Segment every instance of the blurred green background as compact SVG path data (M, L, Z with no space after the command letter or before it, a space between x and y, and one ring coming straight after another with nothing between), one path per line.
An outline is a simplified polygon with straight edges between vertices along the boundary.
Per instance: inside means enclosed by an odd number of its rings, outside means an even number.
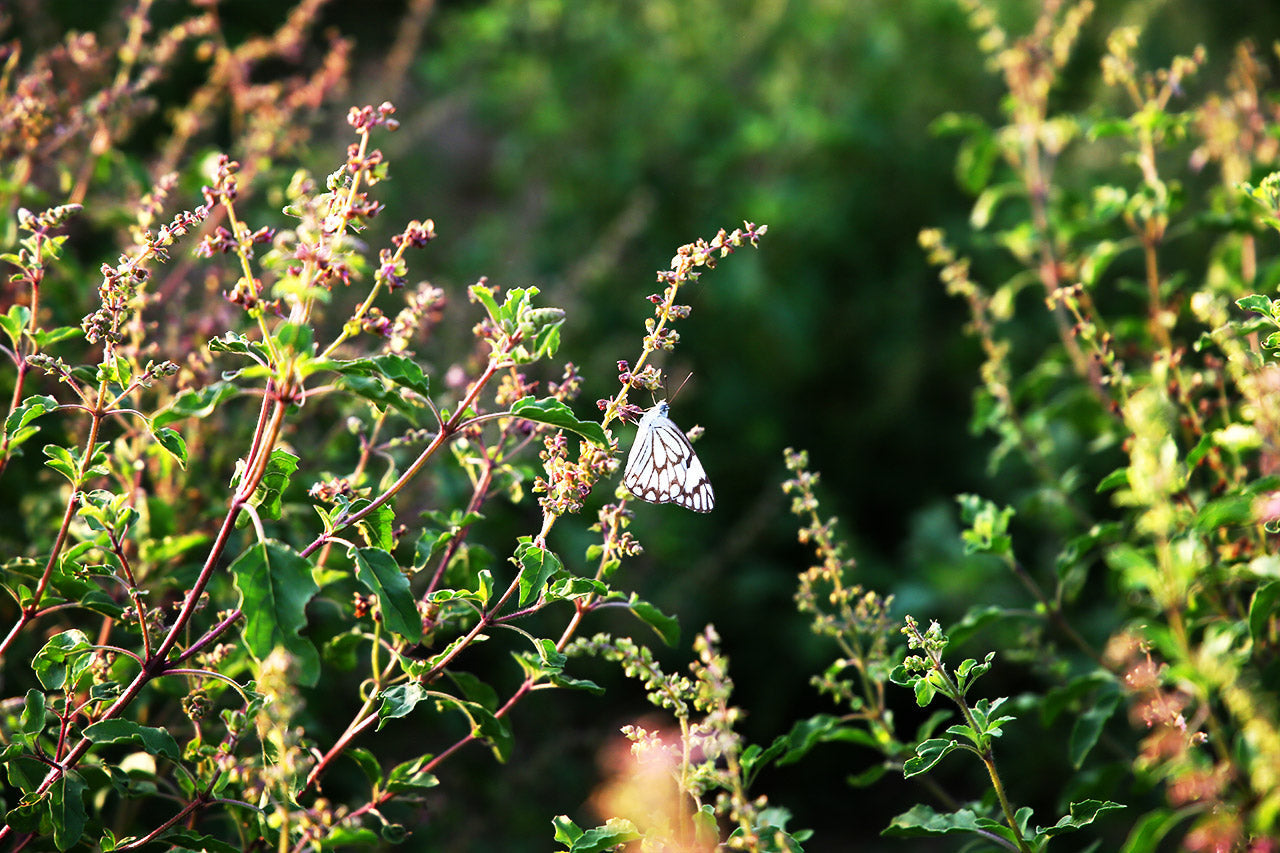
M948 623L976 604L1024 601L1021 589L992 566L960 554L953 495L968 491L1011 502L1027 484L1015 464L988 476L988 440L967 428L979 354L963 333L965 307L948 299L915 243L923 226L964 231L969 202L952 177L956 141L932 137L928 125L944 111L974 112L998 123L1001 86L986 69L963 14L952 0L504 0L426 3L420 42L407 65L388 68L397 39L415 33L404 2L378 1L327 6L323 19L357 40L356 67L346 100L334 104L305 164L320 175L334 169L349 139L346 106L393 100L403 127L376 140L390 161L393 180L376 188L388 208L367 239L379 247L410 218L434 217L440 238L411 259L410 280L426 278L447 291L453 304L432 357L443 370L464 345L477 312L465 305L465 287L481 276L502 287L535 285L569 313L559 358L579 365L588 380L577 413L587 417L616 388L616 361L636 358L655 278L679 245L748 220L770 226L759 250L739 251L688 292L694 314L678 326L681 346L663 362L673 385L693 373L671 412L680 425L706 427L697 449L716 487L718 506L709 516L640 504L632 529L647 550L616 579L679 617L687 638L711 621L731 659L748 738L765 744L799 717L829 709L807 682L835 653L812 635L792 604L795 575L809 564L781 491L783 447L807 448L823 479L824 513L838 515L867 586L897 596L898 611ZM589 823L585 802L598 779L597 752L620 726L648 713L641 691L604 667L583 666L610 690L606 696L537 693L515 713L516 757L502 768L483 750L462 753L444 769L440 794L408 822L424 821L411 849L535 851L552 848L550 818L562 812ZM1254 0L1107 0L1090 20L1059 99L1066 110L1097 98L1101 45L1117 24L1141 25L1145 60L1151 68L1204 43L1210 62L1191 90L1218 88L1235 43L1245 36L1267 46L1280 34L1280 5ZM831 746L793 768L766 773L757 791L796 813L792 826L817 829L809 851L954 849L878 840L879 829L925 794L892 778L864 791L843 783L874 758L854 748ZM1051 761L1009 759L1021 800L1043 812L1060 807ZM222 17L244 35L276 28L291 4L277 0L227 0ZM590 537L572 518L556 527L551 543L573 567ZM77 27L99 26L103 10L55 2L49 18ZM1005 740L1010 756L1033 757L1043 735L1028 718ZM1031 20L1038 4L1007 1L1002 18L1015 34ZM987 684L991 695L1016 695L1021 671L1012 663ZM941 771L959 792L983 789L958 763ZM436 740L434 733L404 721L378 736ZM536 504L513 509L521 534L535 529ZM672 668L685 665L687 646L663 654ZM904 730L911 730L910 696L899 702Z

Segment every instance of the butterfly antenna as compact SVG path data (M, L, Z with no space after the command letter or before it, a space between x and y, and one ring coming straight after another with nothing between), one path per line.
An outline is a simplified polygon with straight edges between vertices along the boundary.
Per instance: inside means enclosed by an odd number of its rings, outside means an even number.
M668 400L673 400L678 395L680 391L692 376L692 372L690 372L677 388L676 392L669 397Z

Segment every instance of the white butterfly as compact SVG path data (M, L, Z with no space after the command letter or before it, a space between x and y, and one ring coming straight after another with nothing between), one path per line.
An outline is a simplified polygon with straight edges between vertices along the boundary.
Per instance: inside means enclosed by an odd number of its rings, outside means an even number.
M639 422L637 436L629 454L623 481L628 491L637 498L654 503L674 503L697 512L710 512L714 505L714 493L706 473L687 437L668 416L669 404L663 400L647 411Z

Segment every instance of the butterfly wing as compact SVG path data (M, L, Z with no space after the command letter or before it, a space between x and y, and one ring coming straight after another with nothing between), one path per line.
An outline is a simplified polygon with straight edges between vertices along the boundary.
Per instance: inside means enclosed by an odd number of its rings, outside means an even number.
M652 503L674 503L696 512L708 512L714 507L714 493L704 469L686 436L667 416L668 406L663 402L650 409L641 420L624 474L624 485L636 497Z

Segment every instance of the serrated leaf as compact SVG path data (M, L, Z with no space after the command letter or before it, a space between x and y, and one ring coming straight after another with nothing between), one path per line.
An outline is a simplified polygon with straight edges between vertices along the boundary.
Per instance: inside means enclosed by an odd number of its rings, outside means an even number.
M926 805L920 804L895 817L881 834L888 837L913 837L973 833L980 832L989 821L980 817L971 809L960 809L952 813L941 813Z
M520 538L513 560L519 568L519 605L524 606L542 592L551 577L563 570L563 565L556 555L545 548L533 544L530 537L525 536Z
M420 641L422 637L422 617L418 612L408 579L389 552L375 548L356 548L352 553L356 566L356 578L378 597L383 620L388 629L414 642Z
M1251 294L1240 299L1236 300L1236 305L1243 310L1252 311L1268 317L1272 316L1272 300L1263 294Z
M905 762L903 768L905 779L926 772L939 762L946 755L960 746L957 742L949 739L933 738L918 744L915 749L916 755Z
M393 408L402 414L415 426L421 426L426 408L415 400L408 399L397 387L387 388L380 379L352 374L341 374L338 380L338 384L384 409Z
M430 397L430 382L420 365L411 359L399 354L382 354L368 359L378 373L398 385L411 389L423 397Z
M265 366L269 363L270 359L269 351L262 343L250 340L235 332L228 331L224 336L209 340L208 345L211 352L224 352L251 357L256 361Z
M284 449L278 448L272 451L268 464L258 487L255 491L252 499L264 516L273 519L279 518L283 496L290 483L292 475L298 468L299 457Z
M601 447L608 447L608 441L603 429L598 422L579 420L568 406L561 401L553 398L545 398L538 400L530 396L516 401L510 409L512 415L527 420L568 430L577 434Z
M418 704L429 697L429 692L420 684L415 681L394 686L382 692L378 714L379 718L378 729L381 729L387 720L406 716L414 710Z
M631 821L620 818L610 818L605 825L583 831L564 815L553 819L555 830L555 840L566 845L568 853L604 853L621 845L640 840L643 836Z
M1091 799L1069 804L1069 815L1062 818L1053 826L1037 830L1036 834L1050 837L1077 830L1092 823L1098 816L1107 812L1126 808L1126 806L1114 802L1093 800Z
M92 647L87 636L79 629L71 629L60 633L50 638L32 660L32 668L41 684L48 690L60 690L73 688L81 676L92 664Z
M396 543L394 535L395 515L389 503L383 503L371 512L367 513L357 524L357 528L368 545L388 552L394 549ZM369 500L363 498L352 502L343 515L349 517L362 511L373 503Z
M185 441L179 433L171 428L163 427L153 430L152 435L163 448L178 461L181 468L185 469L188 457Z
M310 563L281 542L270 540L252 545L243 552L230 569L241 597L240 606L245 615L244 640L254 658L261 663L277 648L283 648L291 654L297 666L296 681L305 686L315 686L319 676L319 655L311 641L299 633L307 624L305 609L307 603L319 589L312 575Z
M29 689L25 697L23 709L19 719L19 731L28 735L37 735L44 729L46 717L46 699L44 694L37 690Z
M23 399L20 405L9 414L4 423L4 434L9 437L11 446L17 442L16 436L24 431L32 421L56 409L59 405L56 399L47 395L34 395ZM24 434L27 438L39 428L31 428L31 432Z
M167 729L144 726L130 720L119 718L114 718L95 723L85 728L84 735L90 741L98 744L113 743L127 743L141 747L145 752L163 757L176 762L181 760L181 749Z

